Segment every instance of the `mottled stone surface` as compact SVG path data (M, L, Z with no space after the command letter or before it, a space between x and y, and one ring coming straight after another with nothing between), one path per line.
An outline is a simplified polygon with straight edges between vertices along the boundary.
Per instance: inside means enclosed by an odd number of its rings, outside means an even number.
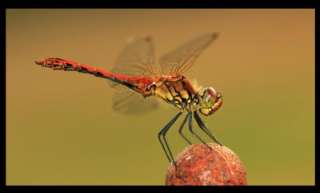
M244 167L241 161L237 155L231 150L225 146L221 146L217 144L210 143L208 144L211 148L203 144L195 144L188 147L182 152L177 156L176 160L177 168L172 164L169 166L166 177L166 185L247 185L246 172Z

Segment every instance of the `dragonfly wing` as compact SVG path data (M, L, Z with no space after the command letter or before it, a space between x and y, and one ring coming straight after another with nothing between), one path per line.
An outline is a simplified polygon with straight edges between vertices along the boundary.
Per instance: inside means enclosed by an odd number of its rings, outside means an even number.
M118 57L115 63L114 67L111 71L115 73L119 73L129 75L151 75L156 73L155 60L155 56L153 39L149 35L144 37L136 37L131 39L126 46L121 52Z
M156 98L150 97L145 98L141 95L121 85L117 86L117 87L112 99L112 107L115 111L126 114L137 114L142 113L149 112L158 108L159 104Z
M159 61L161 68L163 74L181 74L187 71L202 52L204 50L218 37L218 33L209 33L211 34L206 34L196 38L182 45L176 49L172 51L169 52L161 57Z
M114 73L124 74L131 76L139 76L144 75L151 76L156 74L158 69L155 65L155 56L153 39L149 35L144 37L135 37L130 40L126 46L121 52L118 57L112 70L110 70ZM158 101L150 97L146 98L122 85L114 82L110 82L111 87L115 88L115 92L113 96L112 105L113 109L121 113L130 114L142 113L143 112L150 111L158 107Z

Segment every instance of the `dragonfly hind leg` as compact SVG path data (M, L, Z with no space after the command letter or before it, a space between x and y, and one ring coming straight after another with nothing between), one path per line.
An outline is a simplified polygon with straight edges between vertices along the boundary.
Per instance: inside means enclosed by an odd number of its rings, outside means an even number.
M162 128L158 134L158 138L163 149L170 163L171 163L171 161L176 165L173 154L172 153L167 142L166 138L166 134L168 131L180 116L182 113L183 112L179 112L179 113L175 115L173 119L172 119ZM163 142L162 140L163 138Z
M209 136L213 141L222 146L223 144L218 141L206 126L197 112L194 112L194 117L201 130Z
M179 130L178 130L181 137L190 145L193 143L188 139L187 139L183 133L182 132L183 129L185 125L188 118L188 116L187 114L181 125L180 126Z

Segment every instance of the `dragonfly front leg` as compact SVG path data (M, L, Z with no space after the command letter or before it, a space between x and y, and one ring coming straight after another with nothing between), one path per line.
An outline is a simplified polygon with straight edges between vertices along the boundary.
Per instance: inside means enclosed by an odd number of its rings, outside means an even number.
M173 155L170 149L166 139L166 134L171 127L176 121L182 113L183 112L179 112L179 113L175 115L173 119L168 122L160 131L158 134L158 138L163 149L170 163L171 163L172 160L175 165L176 165ZM163 142L162 140L163 138ZM167 151L166 149L167 147Z
M194 112L194 116L197 123L202 131L204 131L212 140L220 145L224 145L218 141L206 126L197 112Z

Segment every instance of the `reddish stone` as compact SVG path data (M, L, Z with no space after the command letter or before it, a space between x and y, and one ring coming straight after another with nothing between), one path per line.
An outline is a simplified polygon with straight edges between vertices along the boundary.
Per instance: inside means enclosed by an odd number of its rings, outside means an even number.
M221 146L217 144L209 143L210 148L204 144L195 144L188 147L182 152L178 155L176 159L176 168L172 163L169 167L167 171L166 180L165 184L168 185L247 185L246 172L244 167L239 158L235 153L225 146Z

